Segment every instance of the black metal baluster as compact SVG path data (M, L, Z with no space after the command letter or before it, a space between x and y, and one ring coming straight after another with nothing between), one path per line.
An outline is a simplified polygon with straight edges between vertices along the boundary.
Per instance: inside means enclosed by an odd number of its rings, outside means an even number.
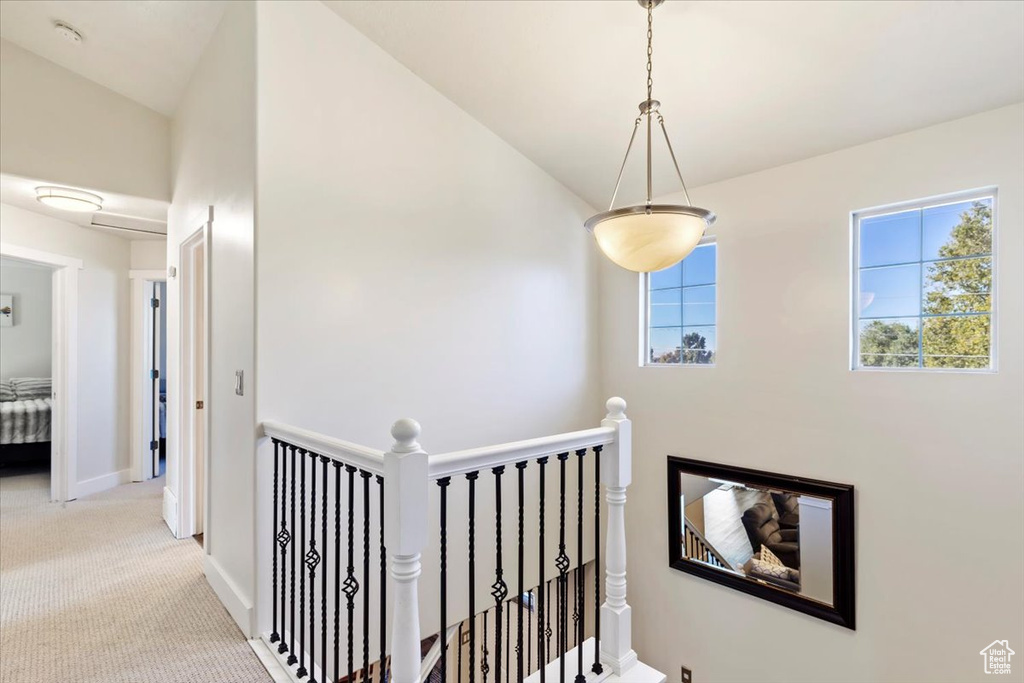
M479 475L478 471L466 474L469 489L468 516L468 546L469 582L468 586L469 612L471 623L469 635L469 683L475 683L475 661L476 649L475 606L475 483Z
M315 618L316 613L315 600L315 571L320 561L320 556L316 548L315 536L317 507L316 506L316 495L317 489L316 468L317 454L309 452L311 457L310 470L311 488L310 511L310 541L309 550L304 559L309 571L309 608L309 633L310 637L309 656L309 672L310 678L309 683L315 683Z
M495 531L496 541L496 578L491 593L495 601L495 683L501 683L502 661L502 615L504 604L504 600L507 595L507 586L503 579L502 516L502 498L501 477L505 470L505 466L499 466L492 469L495 479L496 513Z
M565 504L566 482L566 463L569 454L565 452L557 455L560 467L559 553L555 564L559 571L557 596L558 616L556 621L559 662L559 683L565 683L565 659L564 655L567 649L568 594L567 585L567 571L571 563L565 552Z
M363 480L363 584L363 672L362 681L368 681L370 676L369 641L370 589L370 481L372 474L360 469L360 475Z
M304 665L306 647L305 638L305 573L301 571L305 558L301 556L298 570L300 577L300 586L299 595L300 599L299 616L299 653L298 668L296 672L297 677L302 678L308 673ZM300 554L306 546L306 470L305 460L306 450L300 448L300 528Z
M322 466L322 529L321 542L322 546L321 589L321 683L329 683L328 664L328 650L327 646L328 638L327 618L328 610L328 520L329 458L321 455L320 460Z
M459 622L458 641L457 664L458 669L457 674L457 683L462 683L462 671L463 629L464 623Z
M551 645L551 640L553 633L550 622L551 611L551 581L548 581L546 585L546 594L547 608L546 606L547 621L545 629L546 644L545 651L545 664L550 661Z
M517 681L523 681L523 627L524 607L523 603L524 587L524 507L525 485L525 469L528 463L524 461L515 464L518 474L518 557L517 573L518 577L517 586L518 618L516 651L517 659Z
M527 675L529 675L531 664L530 664L532 657L532 615L535 608L533 589L529 591L529 598L530 608L527 612L527 626L526 645L527 649L525 662L526 662ZM521 682L522 677L518 678Z
M510 619L511 611L510 607L506 602L505 609L505 662L505 683L510 683Z
M287 549L292 536L286 526L286 508L288 477L288 445L284 443L281 452L282 469L281 492L281 507L280 511L281 527L276 539L280 549L281 579L280 608L281 622L280 642L278 646L278 653L283 654L289 650L285 642L285 630L286 617Z
M347 530L348 550L347 575L342 587L347 597L347 669L349 680L353 679L354 665L354 642L353 638L354 622L354 598L359 589L359 585L354 575L354 476L357 468L351 465L346 465L345 468L348 475L348 511Z
M573 624L572 628L573 636L573 642L574 646L578 644L578 628L579 622L578 599L578 590L579 586L578 575L578 567L571 572L572 594L572 602L573 610L571 615Z
M600 598L600 582L601 568L600 539L601 529L600 518L601 498L600 494L601 474L601 455L603 447L599 445L593 448L595 459L595 478L594 482L595 498L594 552L594 598L595 610L594 614L595 630L594 663L591 670L597 674L603 673L603 667L600 661L600 609L601 605Z
M440 679L441 683L445 683L447 679L447 640L446 636L447 626L447 489L450 484L450 477L443 477L436 482L440 489L440 627L439 636L441 640L441 660Z
M338 461L333 462L334 471L335 509L334 519L335 535L334 554L335 558L334 567L334 609L333 662L334 682L339 681L341 677L340 670L340 625L341 567L341 471L342 463Z
M386 556L384 520L385 516L384 477L377 474L376 479L379 491L379 515L380 525L379 552L380 590L379 633L379 683L384 683L388 680L387 669L385 664L386 644Z
M272 559L272 631L270 637L270 643L276 643L280 638L278 631L278 607L276 598L278 573L277 558L277 548L273 547L278 543L277 537L278 517L278 505L279 455L279 442L276 438L272 440L274 451L273 490L273 513L272 532L274 539L271 549Z
M295 592L295 574L301 574L301 570L296 568L295 555L296 544L291 542L290 563L292 570L290 581L290 628L289 632L290 638L289 656L287 660L287 665L294 665L298 660L296 655L295 642L296 631L295 626L296 607ZM292 458L292 482L290 495L291 509L291 530L296 530L296 481L298 472L297 461L297 450L296 446L290 446Z
M482 683L487 683L488 679L488 674L490 670L490 666L488 660L489 653L487 645L487 637L488 627L487 623L488 619L488 611L483 612L483 638L481 658Z
M584 494L584 458L587 449L580 449L575 452L578 458L577 533L577 566L574 578L574 594L577 600L574 606L575 634L575 640L577 651L578 672L574 683L585 683L583 644L585 629L585 616L584 591L582 586L583 578L580 573L583 565L584 523L583 516Z
M539 467L539 590L538 625L537 633L538 641L538 661L540 672L540 683L545 683L546 679L545 665L546 661L544 635L541 628L546 612L544 603L545 567L545 500L546 496L545 477L545 468L549 457L542 457L537 460Z

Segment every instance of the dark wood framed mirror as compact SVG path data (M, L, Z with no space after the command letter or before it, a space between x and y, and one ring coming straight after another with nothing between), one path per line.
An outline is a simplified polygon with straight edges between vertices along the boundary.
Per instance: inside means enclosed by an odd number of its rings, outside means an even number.
M855 629L854 486L808 479L670 456L668 462L669 544L670 567L718 583L850 629Z

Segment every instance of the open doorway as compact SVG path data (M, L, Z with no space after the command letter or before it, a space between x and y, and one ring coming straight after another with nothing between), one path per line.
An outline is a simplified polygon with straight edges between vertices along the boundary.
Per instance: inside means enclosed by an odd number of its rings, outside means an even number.
M78 275L83 263L77 259L0 242L0 344L2 355L0 365L0 466L38 466L40 478L48 478L49 500L63 502L76 498L77 423ZM41 481L40 490L47 489L46 483Z
M166 472L167 376L166 364L167 346L166 332L167 328L166 283L164 271L132 271L130 275L132 282L132 457L131 468L133 481L144 481L152 478L164 476Z

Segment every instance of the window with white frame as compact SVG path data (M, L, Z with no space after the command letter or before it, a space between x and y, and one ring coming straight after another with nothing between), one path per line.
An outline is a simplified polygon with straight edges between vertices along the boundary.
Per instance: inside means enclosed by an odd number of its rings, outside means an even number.
M853 368L894 368L988 370L994 368L993 339L993 238L994 192L988 191L905 205L895 209L865 211L854 214Z
M713 241L705 241L680 263L667 269L648 274L645 279L646 308L645 327L646 340L644 361L645 365L713 365L716 359L717 345L716 291L717 247Z

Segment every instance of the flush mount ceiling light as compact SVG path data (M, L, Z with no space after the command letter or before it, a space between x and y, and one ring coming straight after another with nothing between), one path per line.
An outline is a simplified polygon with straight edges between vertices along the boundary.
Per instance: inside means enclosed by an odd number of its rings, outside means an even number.
M652 98L653 9L665 0L637 0L647 11L647 99L639 105L640 115L636 118L633 131L617 179L608 210L593 216L585 223L587 230L594 234L599 246L608 258L621 267L636 272L648 272L660 270L674 265L691 253L716 217L712 212L692 205L659 109L661 103ZM681 185L686 205L652 204L652 124L656 116ZM646 204L615 208L614 204L625 166L639 127L646 118L647 147L646 184Z
M97 195L79 190L55 186L41 186L36 188L36 197L39 202L50 207L67 211L78 212L92 212L101 210L103 199Z

